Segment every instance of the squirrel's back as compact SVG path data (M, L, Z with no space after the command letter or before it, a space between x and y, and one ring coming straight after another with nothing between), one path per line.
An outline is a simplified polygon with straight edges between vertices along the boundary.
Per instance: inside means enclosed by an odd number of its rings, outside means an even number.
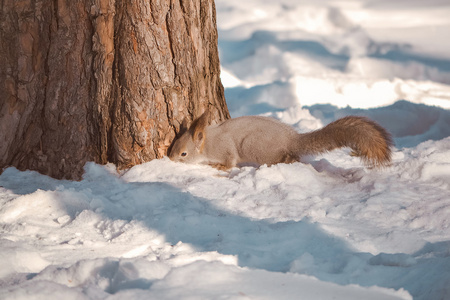
M270 165L282 162L292 162L297 160L296 155L292 146L292 142L298 138L299 134L290 126L271 118L259 116L245 116L228 120L218 125L214 125L207 128L206 133L207 138L205 141L205 151L212 153L220 151L220 156L223 156L222 151L232 153L230 158L232 165L243 164L266 164Z

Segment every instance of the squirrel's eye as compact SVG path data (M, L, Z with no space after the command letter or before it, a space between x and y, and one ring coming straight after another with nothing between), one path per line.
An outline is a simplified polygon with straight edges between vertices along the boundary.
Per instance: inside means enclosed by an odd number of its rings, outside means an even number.
M187 156L187 154L188 153L184 152L182 153L181 154L182 158L183 157Z

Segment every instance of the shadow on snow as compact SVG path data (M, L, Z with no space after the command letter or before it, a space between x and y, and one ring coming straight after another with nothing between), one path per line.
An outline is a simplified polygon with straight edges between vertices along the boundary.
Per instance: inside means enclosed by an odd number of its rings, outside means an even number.
M255 220L224 211L214 206L210 200L196 197L166 183L150 182L141 183L124 181L100 166L87 164L85 178L81 182L59 181L43 176L38 176L33 172L20 172L12 168L6 170L0 177L0 185L18 194L29 194L39 189L52 190L64 188L80 192L92 199L101 200L103 207L102 215L112 220L140 220L149 228L163 234L168 242L174 245L180 241L191 245L198 251L216 251L220 253L237 256L240 266L279 272L295 272L314 276L321 280L343 284L356 284L364 286L378 286L397 289L404 288L417 299L443 299L450 294L450 252L450 241L426 245L423 249L412 255L404 254L380 254L376 256L368 253L355 252L347 246L346 242L323 231L318 224L311 223L306 219L301 221L275 222L268 220ZM149 288L151 283L139 279L132 282L121 282L121 286L113 286L110 293L129 288ZM112 261L104 268L100 268L99 272L111 272L118 268Z

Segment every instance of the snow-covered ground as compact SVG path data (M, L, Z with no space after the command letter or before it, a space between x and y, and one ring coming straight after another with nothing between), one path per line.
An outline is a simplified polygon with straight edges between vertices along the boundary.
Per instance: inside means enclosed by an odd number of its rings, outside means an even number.
M348 114L368 115L393 132L396 144L392 166L384 169L367 169L345 149L306 159L307 163L243 168L224 172L206 166L178 164L166 159L152 161L118 174L113 165L87 164L84 179L79 182L56 180L28 171L23 173L9 167L0 176L0 299L412 299L450 299L450 38L450 2L446 0L339 0L278 0L216 0L223 84L232 117L249 114L263 114L275 117L303 132L319 128L335 119Z

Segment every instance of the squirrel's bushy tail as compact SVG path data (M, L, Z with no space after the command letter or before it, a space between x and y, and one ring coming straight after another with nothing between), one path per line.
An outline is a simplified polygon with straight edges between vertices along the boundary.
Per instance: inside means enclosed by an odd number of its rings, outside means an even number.
M319 130L304 134L300 134L297 145L297 151L300 156L307 155L312 155L330 151L337 148L348 147L352 149L354 155L359 156L367 164L371 166L379 167L388 165L391 160L391 148L393 144L391 136L386 130L375 122L365 117L353 116L348 116L335 121L329 124L325 127Z

